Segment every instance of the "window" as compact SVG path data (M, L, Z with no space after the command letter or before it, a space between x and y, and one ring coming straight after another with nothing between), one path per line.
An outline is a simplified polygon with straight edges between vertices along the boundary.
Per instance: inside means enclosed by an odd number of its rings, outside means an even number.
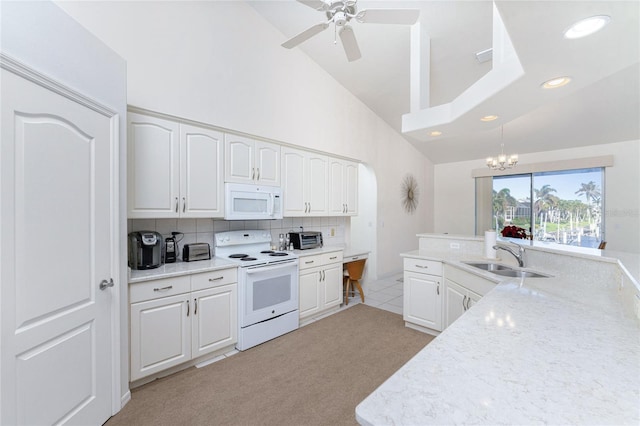
M564 244L588 247L597 247L604 238L603 207L604 167L559 171L551 171L514 175L480 178L484 183L477 183L477 188L484 186L484 191L476 190L477 197L487 197L489 180L491 180L491 228L501 231L507 226L516 226L524 229L529 237L539 241L548 241ZM477 202L479 217L481 206L487 204ZM485 213L483 221L488 224L488 217ZM477 220L478 227L483 220Z

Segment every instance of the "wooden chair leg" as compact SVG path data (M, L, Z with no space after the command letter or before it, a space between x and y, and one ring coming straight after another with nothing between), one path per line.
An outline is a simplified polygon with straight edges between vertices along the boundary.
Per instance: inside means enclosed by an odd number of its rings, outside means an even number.
M359 280L354 280L354 282L355 286L360 294L361 300L363 304L365 300L363 290L359 282Z
M349 279L348 278L346 282L345 299L345 305L348 305L349 296L349 292L351 285L351 280Z

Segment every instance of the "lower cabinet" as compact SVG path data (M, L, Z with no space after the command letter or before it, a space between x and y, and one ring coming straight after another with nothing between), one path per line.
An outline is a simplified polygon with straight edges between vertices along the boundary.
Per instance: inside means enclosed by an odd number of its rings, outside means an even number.
M481 298L481 296L446 278L445 303L445 329L472 306L476 302Z
M300 271L299 282L299 311L300 319L302 319L318 314L340 305L342 301L343 251L332 252L309 256L300 257L299 264Z
M445 278L444 321L444 328L449 326L465 312L469 309L485 294L496 286L495 282L489 280L462 270L450 265L445 265L444 274Z
M237 268L230 268L217 271L130 284L130 344L130 380L134 381L204 355L233 345L237 340Z
M407 326L415 325L429 329L423 331L432 332L438 332L442 330L442 303L443 299L442 272L442 266L441 262L409 258L404 259L404 285L403 318Z

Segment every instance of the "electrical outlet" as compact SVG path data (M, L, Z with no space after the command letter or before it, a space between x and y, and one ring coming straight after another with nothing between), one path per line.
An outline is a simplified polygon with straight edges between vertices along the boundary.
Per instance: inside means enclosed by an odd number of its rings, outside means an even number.
M458 243L450 243L450 248L453 249L458 249L460 248L460 244Z
M330 231L330 236L333 237L335 236L335 228L331 228Z

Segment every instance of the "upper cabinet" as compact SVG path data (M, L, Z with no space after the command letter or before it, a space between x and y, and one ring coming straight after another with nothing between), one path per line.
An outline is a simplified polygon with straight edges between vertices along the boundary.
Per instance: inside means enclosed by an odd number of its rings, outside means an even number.
M282 147L282 185L284 206L283 211L284 216L326 216L328 211L328 157L324 155L288 147Z
M358 211L358 164L350 161L329 157L329 207L328 214L336 216L357 215Z
M223 134L213 130L136 113L128 112L128 218L222 217L224 213L223 196Z
M276 144L261 141L241 136L229 134L225 134L225 182L250 183L272 186L280 186L280 178L281 174L280 165L280 146Z

